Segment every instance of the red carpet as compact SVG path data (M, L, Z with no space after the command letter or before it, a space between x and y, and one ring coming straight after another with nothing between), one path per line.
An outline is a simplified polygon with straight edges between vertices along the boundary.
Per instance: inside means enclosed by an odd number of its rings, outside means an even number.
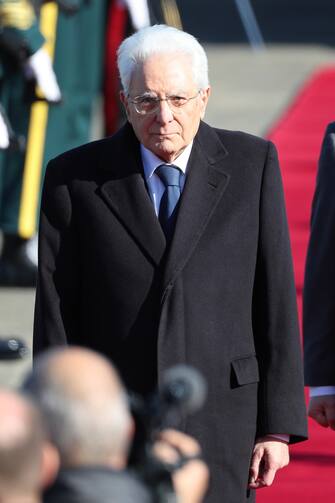
M323 134L328 123L335 120L335 66L323 68L314 74L295 99L293 103L274 127L268 136L276 145L278 149L283 178L293 253L300 319L301 317L301 296L306 252L308 241L311 202L314 190L317 165ZM291 452L291 462L289 467L279 472L275 484L271 488L263 489L258 492L258 503L335 503L335 432L322 428L310 420L309 427L310 440L292 447Z

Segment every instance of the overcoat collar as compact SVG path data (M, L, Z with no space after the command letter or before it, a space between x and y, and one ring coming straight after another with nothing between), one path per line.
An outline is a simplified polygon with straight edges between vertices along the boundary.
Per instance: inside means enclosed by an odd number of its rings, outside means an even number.
M156 215L146 185L143 173L143 167L141 159L139 143L134 134L131 126L127 123L123 128L106 143L106 148L100 161L100 167L106 172L108 179L101 185L101 195L148 258L158 265L161 261L166 249L166 242L164 234Z
M206 227L208 222L230 178L225 169L228 153L213 128L202 122L195 138L187 171L186 183L181 197L175 231L166 259L166 263L164 275L164 290L167 290L182 269L193 252ZM100 167L108 171L108 179L101 187L101 193L105 200L144 252L157 265L161 262L166 250L165 237L155 213L144 179L139 144L130 125L128 124L106 143L106 149L100 162Z

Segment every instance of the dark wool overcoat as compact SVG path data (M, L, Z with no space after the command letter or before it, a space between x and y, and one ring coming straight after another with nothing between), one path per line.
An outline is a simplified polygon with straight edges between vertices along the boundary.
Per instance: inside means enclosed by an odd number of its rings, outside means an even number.
M247 134L215 129L202 122L193 144L185 185L180 201L173 241L168 249L146 186L138 142L129 123L112 137L88 144L59 156L49 164L46 175L41 210L39 276L35 315L34 354L50 346L69 343L84 345L104 353L116 364L128 386L143 394L152 390L166 369L178 363L191 364L202 372L208 383L207 401L202 410L188 417L179 427L199 440L211 469L211 487L207 501L211 503L240 503L253 501L254 497L247 489L249 465L255 438L270 433L290 434L292 443L306 438L305 409L295 293L288 233L281 180L275 148L270 142Z
M305 367L305 381L308 386L335 386L335 296L334 292L335 284L335 197L334 193L335 183L335 121L327 125L322 145L319 162L316 188L313 200L311 220L311 231L306 263L304 287L304 345Z

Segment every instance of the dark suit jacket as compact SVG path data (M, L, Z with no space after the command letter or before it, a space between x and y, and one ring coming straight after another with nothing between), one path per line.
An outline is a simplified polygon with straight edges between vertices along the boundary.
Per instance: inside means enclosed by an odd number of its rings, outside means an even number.
M150 390L166 369L177 363L191 364L203 373L208 383L208 398L203 410L186 419L181 428L199 439L212 470L212 489L208 501L236 503L247 501L247 483L250 458L255 437L269 433L289 433L293 442L306 437L305 411L295 293L282 188L275 148L271 143L243 133L218 130L202 123L195 138L171 247L167 251L165 240L145 185L138 141L128 124L114 136L70 151L51 162L46 174L41 213L39 279L37 294L34 343L35 353L51 345L70 343L86 345L106 354L116 363L128 385L143 393Z
M311 232L306 264L304 290L304 339L305 383L312 386L335 385L335 233L335 122L328 125L323 141L319 163L316 188L312 205Z

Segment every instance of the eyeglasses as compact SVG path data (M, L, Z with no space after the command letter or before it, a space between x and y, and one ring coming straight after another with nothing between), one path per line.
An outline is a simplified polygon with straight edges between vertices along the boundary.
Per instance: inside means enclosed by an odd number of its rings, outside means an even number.
M191 100L196 99L201 92L200 89L195 96L188 98L176 95L168 96L165 98L161 98L150 96L143 95L135 97L131 100L129 100L134 106L137 113L141 115L146 115L154 113L157 111L160 105L160 102L165 101L168 103L169 107L173 112L177 113L181 113L183 107Z

